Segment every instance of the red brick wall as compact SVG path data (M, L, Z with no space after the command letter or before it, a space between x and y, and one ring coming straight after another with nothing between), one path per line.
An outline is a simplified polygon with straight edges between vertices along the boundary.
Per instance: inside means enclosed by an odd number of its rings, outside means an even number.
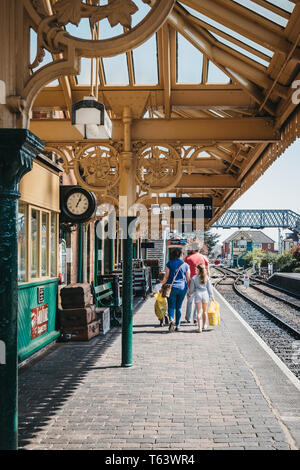
M269 244L267 243L262 243L262 251L265 251L274 252L274 243L270 243L270 247L269 249L268 246Z

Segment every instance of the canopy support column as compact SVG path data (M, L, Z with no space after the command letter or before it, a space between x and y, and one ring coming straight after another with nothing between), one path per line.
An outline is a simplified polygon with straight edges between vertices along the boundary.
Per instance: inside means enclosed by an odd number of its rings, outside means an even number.
M4 354L0 362L0 450L17 450L18 446L18 381L17 377L18 355L17 349L18 345L17 327L18 319L18 279L17 226L17 201L20 196L18 189L21 178L32 169L33 160L43 149L43 143L29 131L24 129L0 129L0 211L1 215L0 222L0 310L1 314L0 321L1 343Z
M132 151L131 134L132 115L130 107L125 107L123 111L123 138L124 140L123 151L120 156L121 163L120 168L119 207L119 225L122 229L122 255L123 270L122 293L122 303L123 307L122 318L122 367L130 367L132 364L132 335L133 313L133 272L132 268L133 250L132 234L130 230L130 223L134 221L134 217L128 217L130 207L135 203L136 195L135 167L134 154Z

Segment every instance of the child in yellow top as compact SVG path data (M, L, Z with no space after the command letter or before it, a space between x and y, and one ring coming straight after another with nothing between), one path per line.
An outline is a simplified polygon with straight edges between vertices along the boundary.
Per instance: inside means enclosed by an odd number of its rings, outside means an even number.
M164 273L162 272L158 274L158 280L159 282L155 285L153 289L153 293L150 294L151 297L155 297L156 301L154 306L155 310L155 313L158 318L160 322L160 326L163 326L164 320L165 322L166 326L169 322L167 314L167 299L163 297L162 298L161 291L162 284L161 282L164 278Z

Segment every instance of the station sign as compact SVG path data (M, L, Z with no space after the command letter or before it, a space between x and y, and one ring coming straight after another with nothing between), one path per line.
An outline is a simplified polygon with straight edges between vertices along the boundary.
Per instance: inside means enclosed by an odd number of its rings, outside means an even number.
M185 239L172 239L168 240L167 244L170 245L185 245L187 244L187 240Z
M155 247L155 246L154 242L142 242L141 244L141 248L150 249Z
M42 335L48 331L48 304L45 304L31 309L31 339L34 339Z
M183 209L185 205L188 206L192 206L192 218L194 219L196 218L196 214L197 206L204 206L204 218L207 219L211 219L213 216L213 201L212 197L202 197L198 198L186 197L183 197L179 198L171 198L172 207L174 205L178 205L182 206Z

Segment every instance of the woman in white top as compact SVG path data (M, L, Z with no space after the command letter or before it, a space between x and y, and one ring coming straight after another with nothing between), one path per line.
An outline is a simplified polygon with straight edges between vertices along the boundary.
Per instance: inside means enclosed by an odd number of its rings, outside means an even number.
M198 264L196 268L196 274L191 280L189 288L189 294L194 296L194 300L196 305L197 313L197 323L198 327L197 331L202 333L202 328L207 330L206 319L206 312L208 304L209 303L214 300L213 295L212 287L209 279L207 273L205 266L202 264ZM200 318L200 307L202 307L202 318Z

